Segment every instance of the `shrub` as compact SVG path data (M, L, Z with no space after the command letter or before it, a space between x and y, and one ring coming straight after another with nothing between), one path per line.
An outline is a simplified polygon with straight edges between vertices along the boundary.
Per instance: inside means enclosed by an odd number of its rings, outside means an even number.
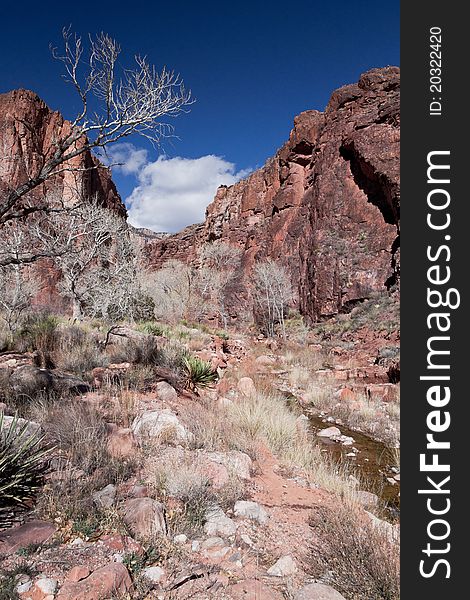
M163 336L168 334L168 328L154 321L142 321L137 326L137 330L151 335L158 336Z
M29 351L37 351L40 365L44 367L54 367L52 355L57 346L58 340L57 328L58 324L58 318L52 315L43 313L33 313L27 317L23 324L22 328L17 331L12 344L15 349L20 352Z
M56 404L50 409L46 419L45 427L48 435L60 450L67 453L72 463L88 474L108 463L109 459L106 448L106 441L107 437L106 426L99 413L96 409L88 405L72 401L65 404Z
M182 463L172 461L163 465L157 465L153 472L153 484L160 496L175 498L178 502L176 506L170 513L168 524L172 534L184 533L189 534L195 534L200 533L206 520L207 512L217 504L216 497L208 479L189 461L183 459Z
M19 600L20 597L16 591L16 588L18 581L16 576L25 574L33 578L36 574L35 570L30 567L27 563L23 562L10 569L5 569L0 572L0 600Z
M57 367L64 370L79 374L83 376L94 368L100 366L106 366L108 359L100 350L96 340L93 335L81 328L76 326L69 326L61 329L59 333L56 352L54 354L54 361Z
M27 508L35 498L44 481L44 476L48 468L48 458L52 449L43 447L44 437L38 429L32 433L29 422L22 422L15 416L9 424L5 423L4 413L0 413L0 524L6 519L9 512Z
M399 545L388 538L386 532L371 523L364 514L359 514L350 507L343 505L335 510L320 506L312 516L310 522L316 535L312 551L312 563L311 575L318 579L324 579L336 589L348 600L399 600L400 595L399 584Z
M203 360L195 356L184 356L183 361L186 378L186 387L194 391L200 388L208 387L217 380L217 373L212 368L209 362Z

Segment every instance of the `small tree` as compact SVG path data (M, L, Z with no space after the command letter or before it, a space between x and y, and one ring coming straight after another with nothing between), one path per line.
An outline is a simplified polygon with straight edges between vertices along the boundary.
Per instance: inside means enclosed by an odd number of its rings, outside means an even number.
M136 279L136 259L126 222L111 211L94 203L82 205L71 213L59 213L53 219L52 236L56 238L57 232L61 232L63 249L59 253L55 260L62 274L60 285L65 295L71 299L73 310L73 318L80 319L86 313L92 316L122 318L130 308L138 289Z
M32 273L20 262L15 262L4 266L0 265L0 316L6 324L10 333L14 332L17 328L26 312L30 309L32 300L38 291L38 284ZM0 235L0 245L3 247L7 246L9 254L14 257L20 256L27 241L27 236L25 232L16 227L8 228L8 235Z
M221 325L226 329L228 320L226 305L227 286L233 278L236 268L240 263L241 253L241 249L230 245L224 242L218 241L204 246L199 254L200 266L198 273L198 283L202 297L207 299L216 310Z
M276 325L280 326L283 338L285 335L285 314L289 303L293 297L292 287L289 275L286 269L280 264L269 259L255 265L254 270L254 288L253 295L256 309L267 335L274 336L276 332Z

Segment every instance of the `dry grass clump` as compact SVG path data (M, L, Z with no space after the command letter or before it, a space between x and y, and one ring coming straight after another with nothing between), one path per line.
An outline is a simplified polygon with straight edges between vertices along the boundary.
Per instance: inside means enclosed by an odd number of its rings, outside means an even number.
M173 534L184 533L193 535L201 532L209 511L219 505L224 509L232 508L235 502L242 497L244 488L243 483L234 473L230 474L228 480L224 485L215 487L205 472L203 462L199 456L193 452L180 450L169 453L165 452L160 456L149 458L146 463L147 482L158 497L162 499L169 508L168 513L169 528Z
M258 384L257 393L249 398L241 396L232 403L222 406L206 408L203 403L195 410L189 413L188 423L194 436L192 443L193 447L219 451L225 451L235 449L246 453L253 459L257 459L259 444L265 444L282 462L284 467L293 471L299 470L313 483L343 497L354 498L354 487L349 478L345 465L336 463L324 456L311 435L305 422L290 408L286 399L269 389L268 385Z
M189 459L184 458L180 461L174 460L165 460L165 462L157 462L153 464L153 470L150 466L149 483L159 497L169 503L169 499L173 499L173 506L168 515L168 526L173 535L181 533L190 534L196 534L201 532L205 523L207 512L217 504L217 499L208 479L201 473Z
M71 533L77 533L89 538L94 532L113 530L122 526L115 508L105 510L95 505L92 498L93 492L100 490L110 483L119 484L129 479L138 470L140 457L138 455L128 460L111 457L107 450L107 434L106 425L99 411L83 401L76 400L63 403L43 406L41 419L48 438L57 447L56 469L40 495L38 509L40 515L54 519L64 527L69 527ZM37 407L38 413L42 407Z
M54 353L54 363L57 368L84 376L98 366L103 367L109 363L109 359L99 347L97 337L86 329L75 325L71 325L61 327L58 333L58 338L56 347Z
M319 447L315 443L304 422L289 408L285 399L275 393L259 392L250 398L243 398L227 408L230 419L235 423L240 434L240 440L261 441L266 444L271 451L283 461L285 467L289 469L300 469L311 482L343 497L353 498L354 490L344 465L336 463L323 456Z
M391 541L384 530L372 524L365 515L355 511L352 507L342 506L333 510L321 506L311 517L310 524L314 529L316 540L312 548L311 575L329 584L337 590L348 600L400 600L399 547L395 541Z

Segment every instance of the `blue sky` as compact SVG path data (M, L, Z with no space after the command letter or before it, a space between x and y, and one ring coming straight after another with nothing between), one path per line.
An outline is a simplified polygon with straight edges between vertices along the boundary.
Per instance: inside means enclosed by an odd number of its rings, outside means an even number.
M166 158L161 157L139 137L128 141L132 144L115 150L128 162L128 168L115 169L114 177L123 199L132 198L134 207L142 209L135 224L159 229L176 230L195 219L199 220L218 183L231 182L263 164L287 138L295 115L304 110L314 108L322 110L334 88L356 81L361 73L373 67L399 64L399 2L337 1L333 3L303 0L279 3L258 1L230 3L204 1L144 2L137 0L124 4L83 0L75 3L4 2L2 12L4 24L0 41L0 91L21 87L33 89L52 107L70 118L78 107L72 92L60 79L60 66L50 58L49 43L59 43L61 27L68 25L84 36L104 30L122 43L123 55L146 54L150 62L160 66L166 65L179 72L197 100L189 114L181 116L174 122L179 139L163 145ZM180 217L159 218L177 198ZM191 172L199 184L183 202Z

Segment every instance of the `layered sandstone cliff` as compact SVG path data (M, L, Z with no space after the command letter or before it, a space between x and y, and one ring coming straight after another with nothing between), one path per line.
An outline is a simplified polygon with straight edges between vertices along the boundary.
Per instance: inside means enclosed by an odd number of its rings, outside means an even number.
M70 123L62 117L60 113L51 110L34 92L22 89L0 94L0 190L6 191L17 188L39 170L43 160L53 152L55 142L70 131ZM88 151L64 165L69 170L64 170L41 188L34 190L33 197L44 197L46 192L52 192L60 197L65 203L78 195L85 198L96 197L102 205L112 209L124 217L127 213L124 205L111 178L110 172Z
M301 311L312 320L336 314L376 291L386 290L399 282L399 251L399 69L394 66L365 72L357 84L345 86L334 92L324 112L309 110L296 117L289 139L265 166L231 187L221 187L207 210L204 224L190 226L178 234L150 242L146 247L149 264L157 268L170 258L194 261L201 246L215 240L223 240L243 249L242 264L231 290L232 315L236 315L240 305L246 306L250 299L250 274L254 261L270 257L288 267L296 293L296 301Z

